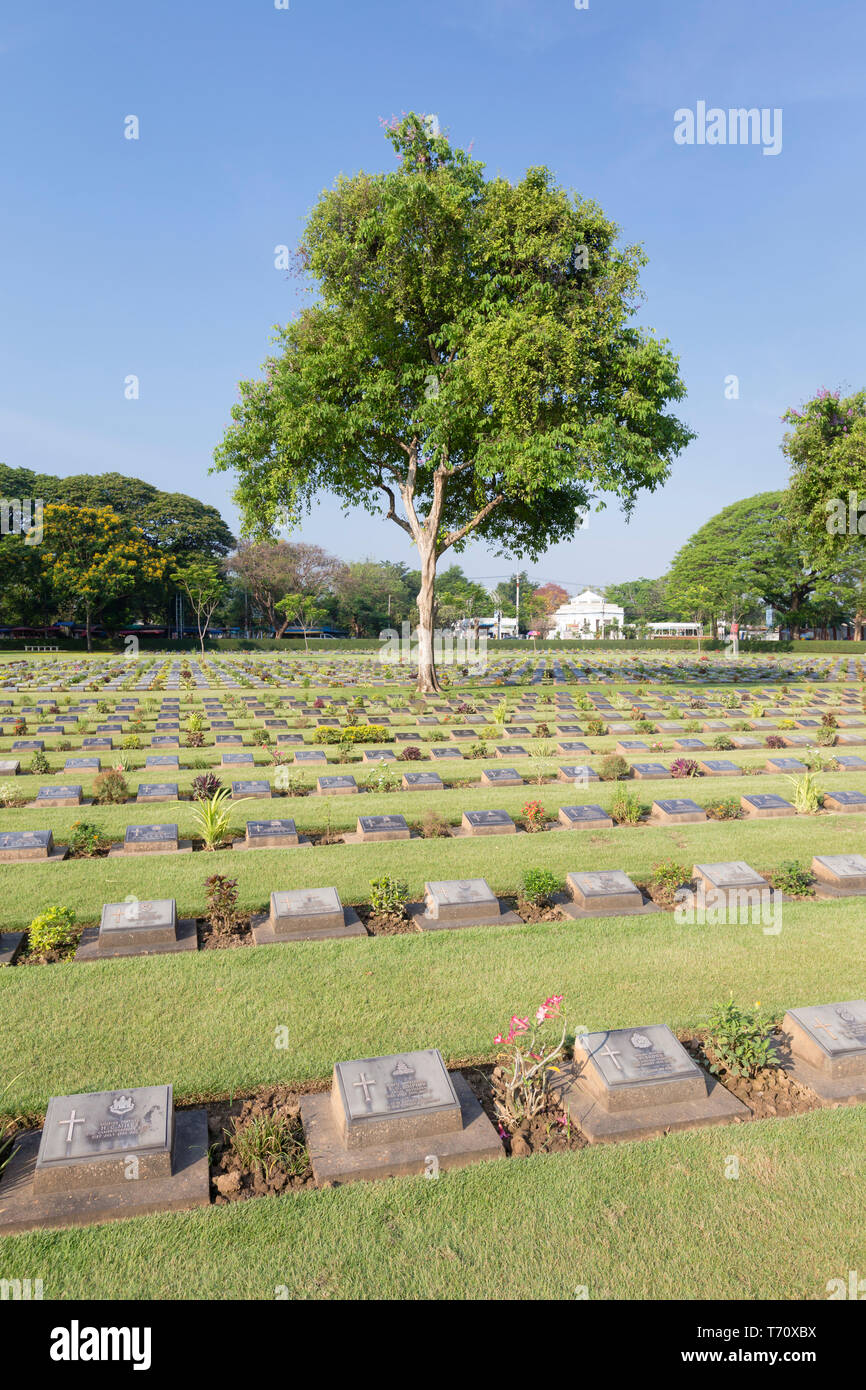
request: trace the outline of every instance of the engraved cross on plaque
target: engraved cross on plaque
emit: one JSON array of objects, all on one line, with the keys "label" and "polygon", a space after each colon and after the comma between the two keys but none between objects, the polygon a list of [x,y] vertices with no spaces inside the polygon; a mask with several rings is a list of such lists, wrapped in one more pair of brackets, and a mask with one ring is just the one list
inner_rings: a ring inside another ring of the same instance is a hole
[{"label": "engraved cross on plaque", "polygon": [[831,1038],[838,1040],[837,1034],[833,1033],[829,1026],[825,1023],[816,1021],[812,1026],[817,1029],[822,1029],[828,1033]]},{"label": "engraved cross on plaque", "polygon": [[354,1084],[356,1088],[363,1088],[365,1102],[369,1102],[373,1099],[369,1088],[377,1083],[374,1080],[366,1077],[365,1073],[362,1073],[359,1080]]},{"label": "engraved cross on plaque", "polygon": [[617,1059],[621,1054],[618,1052],[612,1050],[608,1043],[601,1051],[599,1055],[609,1056],[617,1070],[621,1071],[623,1070],[622,1066]]},{"label": "engraved cross on plaque", "polygon": [[66,1143],[71,1143],[74,1135],[74,1125],[80,1123],[85,1123],[84,1117],[80,1117],[76,1118],[76,1113],[73,1108],[68,1120],[58,1121],[59,1126],[68,1126],[68,1132],[66,1138]]}]

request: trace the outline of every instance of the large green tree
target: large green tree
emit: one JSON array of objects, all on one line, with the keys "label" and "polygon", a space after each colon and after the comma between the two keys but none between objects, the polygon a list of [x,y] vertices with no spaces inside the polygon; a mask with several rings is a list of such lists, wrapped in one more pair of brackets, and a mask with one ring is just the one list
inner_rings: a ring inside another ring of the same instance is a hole
[{"label": "large green tree", "polygon": [[281,525],[293,527],[324,491],[386,518],[405,531],[416,549],[420,568],[418,686],[424,692],[438,689],[433,652],[435,581],[439,556],[475,535],[505,553],[535,558],[553,542],[572,537],[592,498],[618,497],[627,513],[642,490],[659,486],[691,433],[666,407],[685,393],[669,346],[635,325],[642,250],[617,245],[618,230],[596,203],[561,189],[546,168],[532,168],[518,182],[484,176],[483,166],[412,112],[386,131],[400,162],[393,171],[342,177],[315,205],[300,246],[300,262],[317,284],[320,298],[280,332],[262,380],[242,382],[232,424],[215,456],[217,468],[237,472],[237,495],[247,532],[265,536]]},{"label": "large green tree", "polygon": [[784,492],[766,492],[730,505],[706,522],[675,555],[668,578],[667,593],[671,609],[687,618],[695,617],[695,595],[699,593],[702,607],[711,619],[747,617],[761,605],[769,604],[782,613],[795,615],[811,595],[818,578],[808,564],[801,541],[788,525]]},{"label": "large green tree", "polygon": [[670,606],[667,594],[667,577],[656,579],[641,578],[605,587],[605,598],[624,609],[625,623],[648,623],[665,621],[670,615]]}]

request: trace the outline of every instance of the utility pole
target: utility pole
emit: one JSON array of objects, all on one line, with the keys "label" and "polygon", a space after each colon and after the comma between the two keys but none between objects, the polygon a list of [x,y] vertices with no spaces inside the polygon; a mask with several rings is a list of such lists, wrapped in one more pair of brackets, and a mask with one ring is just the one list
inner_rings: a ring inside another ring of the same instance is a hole
[{"label": "utility pole", "polygon": [[520,602],[520,575],[518,571],[516,578],[516,635],[519,639],[519,624]]}]

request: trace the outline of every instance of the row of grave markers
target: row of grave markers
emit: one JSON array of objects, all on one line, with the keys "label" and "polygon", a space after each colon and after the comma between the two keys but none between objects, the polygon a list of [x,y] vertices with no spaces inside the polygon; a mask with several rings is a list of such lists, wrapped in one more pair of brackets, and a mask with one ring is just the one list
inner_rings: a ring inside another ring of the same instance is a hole
[{"label": "row of grave markers", "polygon": [[[171,1085],[51,1097],[42,1131],[17,1137],[0,1185],[0,1235],[208,1205],[210,1201],[207,1112],[175,1109]],[[302,1096],[301,1117],[314,1177],[318,1185],[424,1174],[430,1176],[477,1161],[504,1158],[503,1142],[462,1074],[449,1072],[437,1048],[335,1063],[329,1093]],[[749,1120],[749,1108],[692,1059],[667,1025],[654,1024],[577,1034],[573,1059],[553,1075],[552,1092],[590,1143],[643,1139],[689,1128]],[[866,1102],[866,999],[789,1009],[783,1021],[777,1060],[796,1081],[812,1090],[821,1106]]]}]

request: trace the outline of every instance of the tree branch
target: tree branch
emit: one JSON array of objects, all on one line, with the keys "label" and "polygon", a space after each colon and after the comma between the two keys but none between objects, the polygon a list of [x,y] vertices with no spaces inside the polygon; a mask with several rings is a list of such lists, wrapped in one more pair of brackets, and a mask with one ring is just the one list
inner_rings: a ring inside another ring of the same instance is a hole
[{"label": "tree branch", "polygon": [[458,530],[450,532],[444,537],[440,547],[440,553],[457,542],[474,529],[499,505],[505,500],[505,494],[501,493],[490,501],[468,522]]}]

